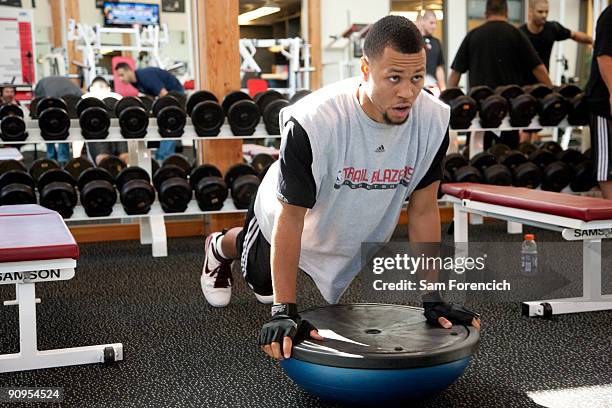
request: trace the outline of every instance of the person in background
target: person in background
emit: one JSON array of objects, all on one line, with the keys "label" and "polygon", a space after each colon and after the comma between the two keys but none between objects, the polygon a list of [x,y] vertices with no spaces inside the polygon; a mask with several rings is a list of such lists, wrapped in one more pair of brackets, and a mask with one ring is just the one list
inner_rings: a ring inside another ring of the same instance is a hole
[{"label": "person in background", "polygon": [[445,62],[441,42],[433,36],[437,26],[437,19],[433,10],[426,10],[422,16],[416,20],[419,22],[418,26],[424,39],[426,54],[426,71],[425,86],[429,88],[437,87],[440,92],[446,90],[446,84],[444,66]]},{"label": "person in background", "polygon": [[[82,93],[80,88],[70,79],[62,76],[50,76],[42,79],[37,83],[34,89],[34,97],[56,97],[60,98],[65,95],[73,95],[81,97]],[[70,158],[70,145],[67,143],[60,143],[56,144],[50,143],[46,145],[47,147],[47,158],[59,161],[62,164],[66,163]]]},{"label": "person in background", "polygon": [[16,100],[16,89],[14,85],[10,84],[5,84],[0,86],[1,93],[1,97],[0,104],[19,104]]},{"label": "person in background", "polygon": [[96,76],[92,81],[88,89],[88,92],[83,95],[82,98],[93,97],[97,98],[102,100],[108,97],[111,97],[117,99],[122,99],[122,95],[114,92],[109,82],[105,78],[101,76]]},{"label": "person in background", "polygon": [[[529,0],[528,13],[528,21],[519,28],[529,39],[547,70],[549,69],[550,58],[553,46],[556,41],[563,41],[570,38],[579,43],[591,45],[593,42],[592,37],[587,34],[582,32],[572,31],[555,21],[547,21],[547,17],[549,12],[549,4],[548,0]],[[539,81],[529,72],[526,81],[529,84],[536,83]]]},{"label": "person in background", "polygon": [[[117,64],[114,68],[122,82],[130,84],[139,90],[142,94],[158,97],[166,96],[169,92],[176,92],[184,95],[184,89],[178,79],[167,71],[156,67],[150,67],[133,70],[128,63],[122,62]],[[155,159],[162,161],[167,157],[175,152],[176,148],[176,142],[169,140],[160,141],[160,146],[156,153]]]},{"label": "person in background", "polygon": [[589,80],[586,87],[586,96],[591,112],[590,124],[591,142],[594,166],[596,171],[596,178],[600,186],[604,198],[612,200],[612,168],[610,164],[612,159],[612,6],[607,6],[598,19],[596,25],[594,49]]}]

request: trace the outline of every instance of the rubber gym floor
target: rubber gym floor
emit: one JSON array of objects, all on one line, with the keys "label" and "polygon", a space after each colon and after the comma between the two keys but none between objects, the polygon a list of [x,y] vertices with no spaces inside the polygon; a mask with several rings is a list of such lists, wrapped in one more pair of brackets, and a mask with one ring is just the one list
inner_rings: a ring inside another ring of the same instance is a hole
[{"label": "rubber gym floor", "polygon": [[[198,284],[203,258],[203,238],[169,239],[168,258],[152,258],[149,247],[135,242],[113,242],[82,245],[75,278],[69,281],[37,284],[37,294],[43,301],[37,308],[39,349],[46,349],[123,342],[126,359],[111,366],[97,364],[0,374],[0,386],[63,387],[65,407],[333,407],[297,388],[274,362],[265,357],[255,344],[259,328],[268,317],[269,307],[259,304],[236,272],[233,300],[225,309],[214,309],[206,304]],[[527,394],[540,391],[551,407],[612,407],[612,328],[612,311],[556,316],[551,321],[521,317],[519,303],[480,304],[473,302],[466,304],[483,315],[480,349],[463,376],[443,393],[410,405],[414,407],[539,407]],[[0,353],[18,353],[18,315],[16,307],[0,307]],[[522,238],[505,234],[505,223],[494,222],[470,228],[471,241],[516,241]],[[302,276],[299,280],[299,303],[302,308],[324,305],[324,301],[310,280]],[[367,302],[362,293],[363,279],[357,278],[342,298],[342,303]],[[561,241],[560,234],[526,227],[526,233],[534,230],[539,241]],[[0,285],[0,300],[8,300],[14,297],[14,285]],[[604,293],[612,293],[611,269],[604,264]],[[559,253],[559,263],[582,255],[577,251]],[[405,240],[407,230],[399,226],[394,239]],[[443,240],[452,240],[452,236],[443,233]],[[604,253],[610,254],[610,246],[605,245]]]}]

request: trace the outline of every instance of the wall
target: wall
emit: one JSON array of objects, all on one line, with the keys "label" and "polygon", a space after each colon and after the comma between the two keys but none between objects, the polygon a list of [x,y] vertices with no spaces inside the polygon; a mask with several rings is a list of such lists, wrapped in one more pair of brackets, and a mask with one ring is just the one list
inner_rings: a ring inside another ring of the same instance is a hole
[{"label": "wall", "polygon": [[[329,46],[332,41],[331,36],[340,34],[346,30],[352,23],[373,23],[390,12],[390,1],[352,0],[321,0],[321,28],[323,75],[323,85],[339,80],[341,77],[339,64],[347,60],[347,52],[345,49],[339,50],[331,49]],[[351,57],[352,76],[358,75],[359,69],[359,60]]]},{"label": "wall", "polygon": [[[573,31],[579,31],[580,4],[580,0],[554,0],[549,2],[550,7],[548,21],[557,21],[567,28]],[[550,76],[555,84],[557,76],[564,72],[562,66],[556,62],[559,49],[569,62],[566,76],[574,76],[576,72],[576,65],[578,48],[578,44],[574,41],[570,39],[562,42],[556,42],[551,53],[550,66]],[[564,17],[563,21],[560,20],[562,3],[565,3]]]}]

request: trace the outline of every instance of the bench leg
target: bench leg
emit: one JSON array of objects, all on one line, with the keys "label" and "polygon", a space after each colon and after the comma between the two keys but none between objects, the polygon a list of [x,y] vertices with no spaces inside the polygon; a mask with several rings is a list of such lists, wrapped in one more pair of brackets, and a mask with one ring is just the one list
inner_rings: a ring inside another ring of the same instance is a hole
[{"label": "bench leg", "polygon": [[583,243],[583,296],[578,298],[556,299],[525,302],[522,305],[522,314],[525,316],[551,317],[552,315],[574,313],[608,310],[612,310],[612,295],[603,295],[601,289],[601,240],[585,240]]},{"label": "bench leg", "polygon": [[0,373],[83,364],[105,362],[105,348],[108,354],[114,354],[113,361],[123,360],[123,347],[121,343],[39,351],[37,345],[35,283],[18,283],[16,287],[16,299],[19,309],[20,353],[0,355]]},{"label": "bench leg", "polygon": [[523,225],[520,223],[509,221],[507,223],[507,233],[510,234],[521,234],[523,230]]},{"label": "bench leg", "polygon": [[166,257],[168,252],[167,251],[167,242],[166,229],[163,215],[153,215],[155,216],[146,217],[150,219],[150,224],[152,240],[152,255],[155,257]]}]

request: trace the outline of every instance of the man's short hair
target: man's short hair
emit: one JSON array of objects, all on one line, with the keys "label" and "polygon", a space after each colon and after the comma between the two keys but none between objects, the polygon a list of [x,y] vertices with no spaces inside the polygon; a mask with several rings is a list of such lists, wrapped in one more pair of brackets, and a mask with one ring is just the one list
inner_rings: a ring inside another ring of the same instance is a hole
[{"label": "man's short hair", "polygon": [[508,10],[507,4],[507,0],[487,0],[486,7],[486,15],[506,15]]},{"label": "man's short hair", "polygon": [[422,36],[415,24],[405,17],[394,15],[389,15],[382,18],[373,24],[366,36],[364,44],[364,55],[370,58],[375,58],[383,54],[384,50],[388,46],[401,53],[417,53],[423,49],[424,45]]},{"label": "man's short hair", "polygon": [[119,70],[120,69],[128,70],[132,70],[131,66],[128,63],[124,62],[120,62],[115,65],[115,71]]},{"label": "man's short hair", "polygon": [[548,0],[529,0],[529,7],[530,9],[534,9],[538,4],[543,3],[547,3],[548,5]]}]

